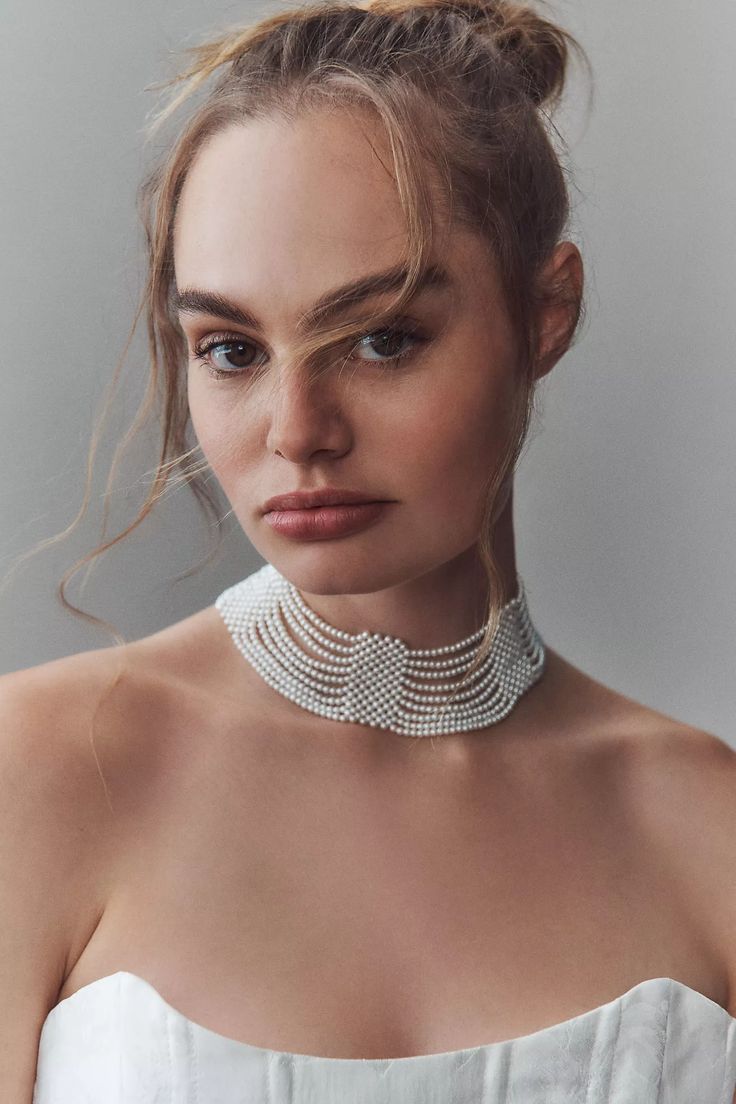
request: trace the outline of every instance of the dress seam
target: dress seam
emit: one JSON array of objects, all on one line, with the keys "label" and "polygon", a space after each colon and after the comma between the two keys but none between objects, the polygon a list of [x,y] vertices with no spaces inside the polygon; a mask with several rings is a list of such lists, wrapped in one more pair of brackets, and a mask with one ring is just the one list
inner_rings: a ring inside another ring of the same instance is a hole
[{"label": "dress seam", "polygon": [[666,1012],[666,1020],[665,1027],[664,1042],[659,1069],[659,1077],[655,1104],[661,1104],[662,1098],[662,1092],[664,1081],[664,1074],[667,1057],[667,1049],[670,1030],[671,1016],[671,1010],[674,987],[673,979],[669,979]]},{"label": "dress seam", "polygon": [[199,1090],[200,1085],[197,1049],[195,1040],[194,1031],[191,1022],[186,1021],[186,1037],[188,1064],[189,1065],[193,1104],[199,1104],[200,1097]]},{"label": "dress seam", "polygon": [[169,1104],[175,1104],[174,1097],[174,1083],[173,1068],[172,1045],[172,1017],[170,1012],[167,1008],[165,1019],[167,1048],[168,1068]]},{"label": "dress seam", "polygon": [[721,1090],[721,1096],[722,1104],[736,1104],[736,1078],[734,1074],[736,1070],[736,1019],[732,1019],[726,1026],[724,1042],[724,1075]]}]

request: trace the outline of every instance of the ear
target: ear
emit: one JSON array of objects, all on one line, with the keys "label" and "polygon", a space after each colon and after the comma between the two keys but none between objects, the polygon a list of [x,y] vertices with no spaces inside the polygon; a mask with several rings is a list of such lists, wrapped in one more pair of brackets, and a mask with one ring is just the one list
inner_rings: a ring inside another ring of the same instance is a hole
[{"label": "ear", "polygon": [[538,317],[538,339],[535,378],[540,379],[548,373],[569,347],[580,312],[583,288],[583,264],[581,255],[576,245],[568,240],[558,243],[539,275],[539,286],[542,299]]}]

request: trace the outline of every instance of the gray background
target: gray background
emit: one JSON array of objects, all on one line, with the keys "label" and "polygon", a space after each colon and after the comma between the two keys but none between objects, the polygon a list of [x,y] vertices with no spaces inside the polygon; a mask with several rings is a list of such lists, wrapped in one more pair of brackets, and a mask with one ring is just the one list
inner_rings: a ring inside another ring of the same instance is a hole
[{"label": "gray background", "polygon": [[[588,318],[576,344],[543,384],[541,417],[534,426],[516,481],[517,552],[535,621],[548,643],[597,679],[670,715],[709,730],[736,747],[735,508],[736,342],[736,187],[736,0],[647,0],[566,0],[549,9],[579,37],[593,64],[597,90],[588,116],[584,75],[574,75],[558,125],[570,148],[574,233],[586,261]],[[4,0],[0,47],[2,310],[0,442],[0,573],[23,550],[69,525],[80,506],[89,432],[132,319],[143,270],[133,194],[147,158],[141,130],[156,95],[143,89],[173,72],[174,51],[204,35],[280,6],[197,0],[65,0]],[[220,590],[261,564],[238,528],[231,530],[220,557],[194,577],[172,583],[172,576],[193,566],[208,549],[207,533],[188,491],[180,487],[164,498],[152,517],[101,561],[80,591],[81,571],[71,583],[70,599],[115,624],[130,640],[148,634],[211,603]],[[63,570],[97,541],[104,485],[114,440],[127,428],[146,380],[143,326],[126,361],[124,382],[98,458],[91,514],[74,537],[23,564],[0,603],[0,672],[109,644],[109,637],[60,609],[53,592]],[[108,534],[116,533],[137,513],[157,453],[150,439],[121,468]]]}]

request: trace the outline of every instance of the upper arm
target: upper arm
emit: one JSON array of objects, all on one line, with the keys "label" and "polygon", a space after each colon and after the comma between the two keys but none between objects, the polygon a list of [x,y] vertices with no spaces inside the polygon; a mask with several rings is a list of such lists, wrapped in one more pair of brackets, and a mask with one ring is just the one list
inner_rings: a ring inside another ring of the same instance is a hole
[{"label": "upper arm", "polygon": [[3,1099],[19,1104],[31,1104],[41,1027],[65,977],[69,957],[91,912],[97,907],[97,885],[91,840],[99,803],[91,783],[93,768],[91,753],[85,751],[80,727],[85,709],[82,697],[74,694],[71,680],[77,656],[70,661],[55,661],[0,677],[0,1082]]}]

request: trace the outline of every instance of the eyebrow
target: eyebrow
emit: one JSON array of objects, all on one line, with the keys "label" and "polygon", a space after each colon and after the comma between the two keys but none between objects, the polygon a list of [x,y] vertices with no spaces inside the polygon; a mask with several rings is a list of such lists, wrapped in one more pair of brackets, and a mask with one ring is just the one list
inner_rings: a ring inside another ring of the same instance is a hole
[{"label": "eyebrow", "polygon": [[[324,294],[300,319],[297,326],[301,330],[310,329],[338,315],[348,308],[369,298],[400,288],[406,279],[407,271],[406,266],[398,266],[351,282]],[[251,312],[216,292],[191,287],[174,291],[172,297],[172,304],[177,313],[192,314],[207,314],[220,317],[242,326],[258,329],[262,329],[260,322]],[[447,289],[454,286],[454,281],[447,270],[439,264],[430,264],[422,271],[414,295],[429,289]]]}]

